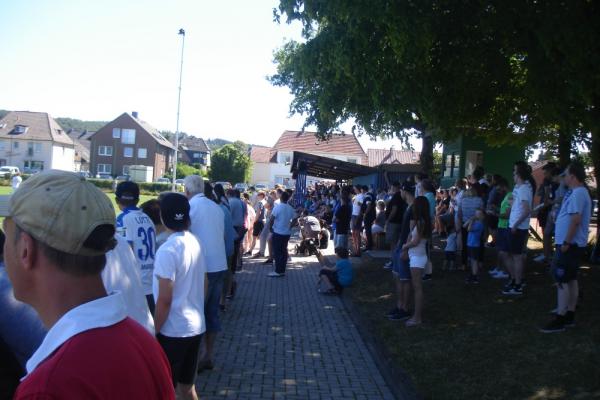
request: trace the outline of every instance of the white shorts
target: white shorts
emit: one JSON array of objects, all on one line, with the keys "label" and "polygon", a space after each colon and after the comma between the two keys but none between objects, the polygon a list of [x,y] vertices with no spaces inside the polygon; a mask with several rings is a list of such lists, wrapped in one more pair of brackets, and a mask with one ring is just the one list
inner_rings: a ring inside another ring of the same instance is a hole
[{"label": "white shorts", "polygon": [[410,256],[410,268],[417,268],[424,269],[428,262],[428,257],[426,255],[422,256]]},{"label": "white shorts", "polygon": [[375,223],[372,227],[372,234],[384,233],[384,228],[376,224]]}]

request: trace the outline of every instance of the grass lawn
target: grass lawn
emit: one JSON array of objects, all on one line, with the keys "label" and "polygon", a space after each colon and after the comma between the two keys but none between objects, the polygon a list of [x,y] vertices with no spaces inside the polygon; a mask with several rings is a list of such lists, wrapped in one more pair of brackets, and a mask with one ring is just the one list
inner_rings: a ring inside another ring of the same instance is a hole
[{"label": "grass lawn", "polygon": [[[402,322],[390,321],[383,317],[394,305],[392,273],[381,268],[383,262],[365,262],[357,271],[354,287],[348,293],[363,324],[391,360],[411,377],[419,393],[426,399],[575,399],[600,398],[600,268],[584,264],[580,272],[580,287],[583,295],[576,317],[577,326],[563,333],[543,334],[538,332],[538,328],[550,320],[549,311],[556,306],[556,290],[549,275],[543,271],[543,267],[530,261],[527,270],[525,294],[521,298],[507,297],[500,294],[503,281],[491,279],[485,270],[481,275],[481,284],[468,286],[464,284],[465,272],[444,272],[440,270],[443,254],[439,249],[434,254],[434,280],[424,283],[425,302],[423,326],[406,328]],[[491,265],[496,251],[487,250],[488,258],[486,266]]]},{"label": "grass lawn", "polygon": [[[112,192],[105,192],[106,194],[112,202],[117,214],[120,212],[115,200],[114,192],[110,191]],[[140,195],[140,199],[139,204],[142,204],[148,200],[158,197],[155,195]],[[4,195],[12,193],[12,188],[10,187],[4,186],[0,186],[0,195]],[[3,219],[4,218],[0,218],[0,223]]]}]

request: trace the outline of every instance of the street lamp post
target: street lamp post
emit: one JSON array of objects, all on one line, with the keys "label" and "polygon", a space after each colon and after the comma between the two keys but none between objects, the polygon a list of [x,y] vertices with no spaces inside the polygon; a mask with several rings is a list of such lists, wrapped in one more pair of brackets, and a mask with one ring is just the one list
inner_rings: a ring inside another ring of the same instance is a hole
[{"label": "street lamp post", "polygon": [[172,188],[173,191],[177,191],[176,190],[177,169],[178,155],[179,135],[179,123],[180,109],[182,80],[183,62],[184,49],[185,39],[185,29],[180,29],[178,33],[182,38],[181,53],[180,72],[178,94],[177,117],[176,125],[175,138],[175,149],[173,163]]}]

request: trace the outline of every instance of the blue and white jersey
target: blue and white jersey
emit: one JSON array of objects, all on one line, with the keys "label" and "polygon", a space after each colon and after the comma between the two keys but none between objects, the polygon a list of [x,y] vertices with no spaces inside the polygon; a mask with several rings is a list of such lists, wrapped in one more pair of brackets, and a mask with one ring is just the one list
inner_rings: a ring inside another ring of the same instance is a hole
[{"label": "blue and white jersey", "polygon": [[117,232],[126,238],[133,250],[140,273],[143,288],[146,295],[152,294],[152,285],[156,244],[156,237],[154,224],[150,218],[138,208],[134,207],[127,207],[117,218]]}]

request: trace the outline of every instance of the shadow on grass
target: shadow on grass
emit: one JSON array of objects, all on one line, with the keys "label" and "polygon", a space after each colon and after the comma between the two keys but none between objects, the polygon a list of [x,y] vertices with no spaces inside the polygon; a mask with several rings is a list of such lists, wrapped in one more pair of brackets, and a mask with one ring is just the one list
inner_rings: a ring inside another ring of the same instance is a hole
[{"label": "shadow on grass", "polygon": [[[388,359],[407,373],[414,383],[419,394],[428,399],[577,399],[600,398],[600,267],[585,264],[579,273],[582,296],[576,317],[576,327],[562,333],[550,334],[539,333],[538,328],[550,320],[549,311],[556,306],[556,292],[549,275],[541,265],[528,261],[525,295],[515,299],[500,294],[504,281],[491,279],[485,271],[481,273],[481,284],[468,286],[464,284],[465,272],[441,272],[442,253],[433,252],[434,280],[424,283],[425,299],[424,324],[418,327],[406,328],[403,323],[385,320],[384,314],[394,307],[392,272],[382,269],[383,262],[365,261],[356,272],[355,284],[347,294],[372,340],[382,346]],[[485,266],[493,265],[495,251],[487,251],[489,257]]]}]

